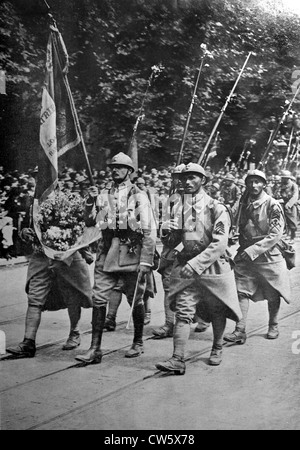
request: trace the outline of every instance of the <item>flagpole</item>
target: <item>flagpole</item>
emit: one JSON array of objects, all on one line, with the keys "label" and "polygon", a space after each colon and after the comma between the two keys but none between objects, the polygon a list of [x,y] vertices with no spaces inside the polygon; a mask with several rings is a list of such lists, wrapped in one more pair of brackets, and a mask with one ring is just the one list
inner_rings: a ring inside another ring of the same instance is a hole
[{"label": "flagpole", "polygon": [[232,90],[226,100],[225,104],[222,109],[220,114],[214,127],[212,131],[208,141],[198,161],[198,164],[201,164],[205,157],[212,140],[217,130],[223,116],[235,91],[245,69],[252,54],[252,52],[250,52],[247,57],[247,58],[233,87]]}]

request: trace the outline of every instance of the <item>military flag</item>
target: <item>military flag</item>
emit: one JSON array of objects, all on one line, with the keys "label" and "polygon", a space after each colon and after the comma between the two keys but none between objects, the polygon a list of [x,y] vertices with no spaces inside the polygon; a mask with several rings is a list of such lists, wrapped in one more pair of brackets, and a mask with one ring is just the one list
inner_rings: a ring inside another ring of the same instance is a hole
[{"label": "military flag", "polygon": [[39,169],[35,196],[39,203],[43,202],[56,188],[58,181],[58,160],[63,154],[76,147],[81,143],[82,139],[76,123],[76,118],[74,105],[67,78],[68,64],[68,56],[63,39],[57,28],[51,26],[47,49],[45,82],[42,95],[42,106],[40,118],[40,147],[38,166]]}]

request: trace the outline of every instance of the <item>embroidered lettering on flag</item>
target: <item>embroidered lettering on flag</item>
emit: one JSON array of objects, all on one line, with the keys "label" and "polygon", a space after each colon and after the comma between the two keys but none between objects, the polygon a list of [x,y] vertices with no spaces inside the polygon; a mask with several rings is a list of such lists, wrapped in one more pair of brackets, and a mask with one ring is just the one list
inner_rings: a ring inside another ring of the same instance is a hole
[{"label": "embroidered lettering on flag", "polygon": [[56,111],[55,104],[48,92],[45,86],[43,90],[42,103],[42,108],[40,122],[40,141],[41,145],[50,161],[56,171],[58,170],[57,151],[56,128]]}]

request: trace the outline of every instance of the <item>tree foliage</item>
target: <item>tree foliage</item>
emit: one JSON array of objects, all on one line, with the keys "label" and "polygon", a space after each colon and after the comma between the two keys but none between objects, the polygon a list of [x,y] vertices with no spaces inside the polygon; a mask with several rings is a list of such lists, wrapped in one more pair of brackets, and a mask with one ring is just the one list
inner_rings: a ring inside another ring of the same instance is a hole
[{"label": "tree foliage", "polygon": [[[104,166],[108,156],[119,151],[127,151],[139,110],[145,94],[152,66],[161,63],[165,69],[151,86],[145,103],[144,118],[138,129],[140,163],[150,165],[173,164],[180,148],[187,112],[191,102],[196,73],[201,61],[201,44],[205,43],[213,56],[204,67],[192,116],[185,152],[185,160],[197,160],[244,62],[249,52],[254,52],[220,125],[221,147],[219,151],[219,164],[229,155],[238,158],[246,140],[253,139],[257,140],[256,153],[258,159],[269,137],[271,119],[281,117],[285,101],[292,98],[292,75],[299,66],[300,18],[292,14],[267,14],[255,0],[72,0],[49,0],[52,13],[64,38],[70,58],[69,78],[92,165],[95,169]],[[39,144],[39,118],[48,32],[47,10],[42,0],[11,0],[0,3],[0,23],[2,38],[0,49],[0,68],[7,72],[7,96],[1,96],[1,143],[3,150],[1,163],[9,167],[27,168],[34,165]]]}]

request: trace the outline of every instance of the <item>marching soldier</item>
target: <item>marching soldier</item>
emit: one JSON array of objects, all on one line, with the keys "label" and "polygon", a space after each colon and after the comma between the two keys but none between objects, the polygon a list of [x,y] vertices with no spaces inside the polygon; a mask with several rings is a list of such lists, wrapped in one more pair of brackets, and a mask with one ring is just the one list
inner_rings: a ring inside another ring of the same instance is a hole
[{"label": "marching soldier", "polygon": [[281,196],[281,178],[279,175],[275,175],[273,178],[272,195],[273,198],[277,200],[280,200]]},{"label": "marching soldier", "polygon": [[[173,333],[175,318],[175,313],[170,308],[169,294],[170,286],[170,277],[174,261],[175,261],[176,251],[164,243],[160,260],[160,264],[158,270],[162,277],[162,281],[164,292],[164,304],[165,322],[162,326],[152,330],[152,332],[156,339],[162,339],[172,337]],[[175,168],[172,174],[173,184],[173,189],[174,193],[170,196],[169,203],[170,208],[169,212],[170,216],[176,215],[176,210],[182,207],[182,199],[183,191],[180,176],[186,165],[182,164]]]},{"label": "marching soldier", "polygon": [[221,190],[221,196],[224,200],[225,205],[232,207],[235,205],[238,200],[240,196],[240,191],[238,187],[237,187],[235,183],[236,179],[234,175],[230,173],[228,174],[227,174],[222,185]]},{"label": "marching soldier", "polygon": [[225,336],[225,341],[244,344],[247,338],[246,331],[246,323],[249,307],[249,300],[257,301],[267,299],[269,312],[269,327],[267,339],[275,339],[279,338],[278,320],[281,298],[282,296],[288,304],[290,300],[290,291],[289,276],[286,263],[280,250],[277,246],[284,234],[285,224],[282,209],[278,201],[269,196],[264,190],[267,182],[265,174],[259,170],[249,171],[246,179],[247,193],[241,200],[237,215],[237,227],[239,231],[239,242],[240,246],[235,261],[235,273],[239,300],[243,317],[237,324],[234,332]]},{"label": "marching soldier", "polygon": [[171,248],[175,248],[181,243],[184,249],[177,254],[170,278],[170,294],[171,307],[176,311],[176,322],[174,332],[174,351],[171,359],[156,366],[159,370],[181,375],[185,374],[185,349],[190,333],[190,329],[198,303],[202,318],[208,322],[212,322],[214,338],[212,351],[209,361],[210,365],[219,365],[222,360],[223,335],[225,330],[227,317],[236,320],[241,317],[231,260],[227,249],[230,226],[230,218],[226,207],[213,199],[206,194],[203,188],[206,182],[206,172],[199,164],[189,163],[183,173],[183,183],[185,192],[184,206],[176,218],[164,224],[164,231],[163,242]]},{"label": "marching soldier", "polygon": [[[88,267],[86,262],[79,251],[73,255],[70,265],[62,261],[53,260],[47,257],[43,252],[40,244],[34,244],[34,250],[32,254],[29,258],[29,262],[27,274],[26,291],[28,298],[28,305],[25,323],[25,333],[23,341],[14,348],[8,348],[7,352],[12,354],[17,358],[34,358],[36,351],[36,337],[41,321],[42,315],[42,311],[46,309],[51,310],[61,309],[67,307],[70,321],[70,333],[68,339],[61,349],[66,350],[72,350],[76,348],[80,345],[80,333],[79,326],[81,315],[81,307],[88,308],[92,306],[92,292]],[[37,242],[36,234],[32,228],[24,228],[20,234],[21,239],[28,244]]]},{"label": "marching soldier", "polygon": [[299,189],[296,183],[292,179],[292,174],[288,171],[283,171],[281,175],[281,189],[280,193],[282,201],[283,201],[285,216],[289,233],[290,233],[291,243],[294,243],[296,236],[298,221],[298,215],[297,206],[299,198]]},{"label": "marching soldier", "polygon": [[[93,301],[92,334],[91,346],[87,353],[80,355],[76,359],[87,364],[94,364],[101,363],[102,358],[101,345],[103,331],[105,323],[107,305],[122,280],[123,282],[123,290],[130,305],[134,302],[133,309],[134,337],[132,348],[124,355],[128,358],[138,357],[144,352],[143,343],[143,333],[145,313],[143,299],[147,283],[145,278],[150,277],[154,259],[156,240],[156,229],[148,197],[137,188],[130,180],[130,176],[135,170],[131,158],[123,153],[118,153],[112,160],[110,166],[112,170],[113,185],[106,196],[98,196],[98,188],[92,187],[89,191],[89,198],[86,205],[87,211],[86,226],[91,226],[97,223],[102,227],[103,234],[98,247],[94,278]],[[95,200],[98,207],[99,213],[95,207]]]}]

